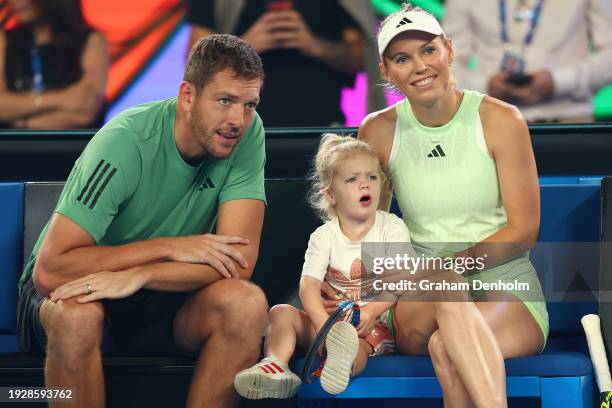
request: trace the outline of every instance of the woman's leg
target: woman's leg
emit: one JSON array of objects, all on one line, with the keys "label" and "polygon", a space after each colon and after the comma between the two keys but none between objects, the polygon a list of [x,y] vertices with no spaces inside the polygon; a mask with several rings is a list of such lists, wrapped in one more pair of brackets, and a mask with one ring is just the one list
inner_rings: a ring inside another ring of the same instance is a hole
[{"label": "woman's leg", "polygon": [[296,348],[306,349],[316,334],[312,325],[306,313],[290,305],[283,304],[272,307],[269,314],[269,320],[270,322],[265,343],[265,352],[266,356],[274,357],[282,362],[287,364],[293,355]]},{"label": "woman's leg", "polygon": [[524,303],[512,294],[500,291],[492,291],[475,301],[476,306],[484,317],[496,338],[504,359],[538,354],[543,348],[545,341],[542,330]]},{"label": "woman's leg", "polygon": [[402,301],[398,302],[394,318],[394,322],[398,351],[408,354],[424,354],[429,351],[444,394],[446,407],[495,406],[505,406],[505,376],[503,359],[537,353],[542,347],[544,340],[541,330],[525,306],[510,294],[502,292],[495,292],[487,294],[487,302],[428,302]]},{"label": "woman's leg", "polygon": [[463,382],[457,372],[455,367],[447,353],[438,330],[432,334],[428,343],[428,350],[431,357],[434,368],[443,392],[444,406],[446,408],[456,407],[457,408],[471,408],[475,406]]},{"label": "woman's leg", "polygon": [[[501,292],[488,292],[485,298],[478,299],[474,304],[486,322],[495,338],[498,347],[504,359],[537,354],[542,348],[544,344],[544,336],[538,324],[524,304],[512,294]],[[432,360],[445,395],[445,407],[464,407],[481,406],[477,398],[472,399],[468,395],[477,395],[482,389],[477,389],[476,394],[469,393],[462,378],[468,378],[457,371],[457,363],[452,360],[448,353],[447,344],[443,341],[439,330],[432,334],[428,345]],[[493,389],[503,387],[505,396],[505,375],[497,378],[500,381],[496,384],[488,384]],[[485,380],[495,381],[496,377],[493,376]],[[487,354],[486,348],[483,354]],[[472,375],[470,370],[468,376]]]},{"label": "woman's leg", "polygon": [[[434,352],[436,358],[432,358],[437,372],[443,373],[441,384],[445,393],[445,407],[470,407],[473,401],[473,406],[480,407],[507,407],[505,383],[506,378],[503,357],[493,333],[479,310],[473,302],[468,301],[463,302],[436,302],[434,306],[436,310],[436,321],[439,328],[429,339],[428,348]],[[469,400],[465,398],[466,391],[470,398]],[[457,384],[463,383],[464,388]]]},{"label": "woman's leg", "polygon": [[433,302],[429,301],[400,300],[397,304],[394,315],[394,326],[397,350],[401,353],[417,355],[430,354],[434,368],[443,392],[445,408],[458,407],[475,407],[463,383],[442,344],[441,336],[437,334],[436,310]]}]

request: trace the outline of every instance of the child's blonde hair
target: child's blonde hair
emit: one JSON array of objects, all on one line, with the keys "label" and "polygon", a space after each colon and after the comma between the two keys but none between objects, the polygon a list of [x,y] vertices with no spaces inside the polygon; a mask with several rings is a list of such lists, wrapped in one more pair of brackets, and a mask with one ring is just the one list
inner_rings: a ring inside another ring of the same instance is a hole
[{"label": "child's blonde hair", "polygon": [[337,215],[335,210],[327,198],[326,193],[332,183],[338,163],[342,160],[357,154],[365,154],[373,158],[378,162],[381,181],[381,200],[389,189],[388,177],[380,164],[379,158],[373,148],[367,143],[350,136],[342,136],[330,133],[327,133],[322,135],[318,151],[315,157],[313,168],[310,177],[312,184],[308,198],[310,205],[317,211],[320,218],[325,221]]}]

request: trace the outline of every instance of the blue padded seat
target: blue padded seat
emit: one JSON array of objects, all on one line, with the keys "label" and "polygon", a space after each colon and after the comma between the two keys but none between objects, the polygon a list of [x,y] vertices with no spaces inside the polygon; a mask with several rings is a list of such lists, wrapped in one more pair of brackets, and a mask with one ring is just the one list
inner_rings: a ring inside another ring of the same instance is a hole
[{"label": "blue padded seat", "polygon": [[0,183],[0,253],[2,253],[2,267],[0,271],[0,311],[0,333],[14,333],[16,329],[17,282],[21,265],[21,245],[23,229],[23,183]]},{"label": "blue padded seat", "polygon": [[[506,372],[507,376],[569,377],[591,375],[593,370],[590,360],[585,354],[579,352],[557,351],[550,351],[540,355],[509,359],[505,361]],[[435,377],[435,373],[431,362],[431,358],[427,356],[401,356],[370,357],[366,369],[359,375],[362,377]],[[298,370],[303,366],[301,360],[295,365]]]},{"label": "blue padded seat", "polygon": [[[582,353],[572,352],[548,352],[541,355],[510,359],[505,362],[507,376],[582,376],[592,374],[592,366],[589,358]],[[361,376],[370,377],[425,377],[436,376],[429,356],[386,356],[384,357],[373,357],[369,359],[368,364]]]},{"label": "blue padded seat", "polygon": [[2,256],[2,265],[0,272],[0,353],[12,352],[16,350],[16,315],[17,293],[17,282],[21,266],[21,253],[23,226],[23,183],[0,183],[0,252]]}]

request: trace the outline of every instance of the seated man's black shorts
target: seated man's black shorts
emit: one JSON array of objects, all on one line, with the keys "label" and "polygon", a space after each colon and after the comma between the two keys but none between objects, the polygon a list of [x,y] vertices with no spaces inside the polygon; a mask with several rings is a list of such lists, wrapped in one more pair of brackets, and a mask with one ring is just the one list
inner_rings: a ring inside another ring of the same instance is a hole
[{"label": "seated man's black shorts", "polygon": [[[101,300],[105,313],[102,341],[102,352],[104,356],[170,356],[185,355],[176,344],[173,333],[173,322],[178,311],[188,297],[190,293],[160,292],[143,289],[128,298],[112,300]],[[37,293],[31,278],[24,284],[19,297],[17,313],[17,325],[20,351],[42,356],[46,353],[46,335],[39,318],[40,307],[46,298]]]}]

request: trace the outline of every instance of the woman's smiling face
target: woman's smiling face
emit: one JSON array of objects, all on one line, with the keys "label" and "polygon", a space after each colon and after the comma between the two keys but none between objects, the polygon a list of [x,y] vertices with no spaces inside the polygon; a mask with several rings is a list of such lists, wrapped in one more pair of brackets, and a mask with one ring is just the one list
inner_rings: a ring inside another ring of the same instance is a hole
[{"label": "woman's smiling face", "polygon": [[407,31],[396,36],[387,47],[383,56],[384,62],[380,64],[381,74],[389,83],[395,86],[413,103],[417,103],[426,106],[431,106],[445,94],[450,81],[450,74],[449,63],[452,62],[453,54],[452,45],[450,41],[442,37],[419,31]]}]

